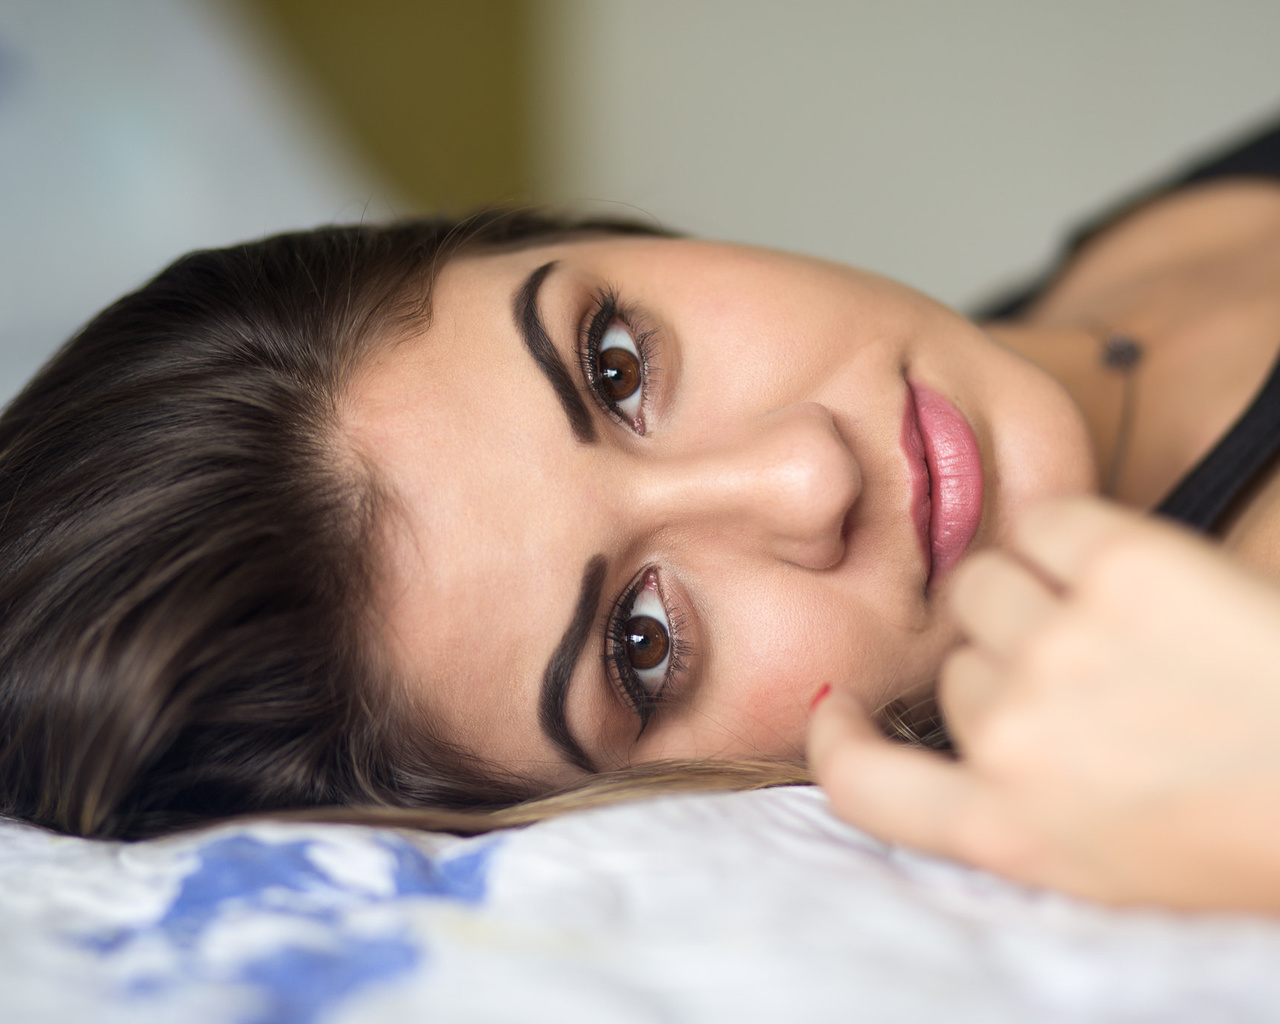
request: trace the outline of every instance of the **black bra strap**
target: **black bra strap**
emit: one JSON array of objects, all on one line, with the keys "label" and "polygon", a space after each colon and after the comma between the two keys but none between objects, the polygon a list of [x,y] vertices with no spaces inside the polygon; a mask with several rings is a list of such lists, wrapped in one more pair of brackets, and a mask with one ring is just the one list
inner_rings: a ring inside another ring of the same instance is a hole
[{"label": "black bra strap", "polygon": [[1280,358],[1278,358],[1269,376],[1252,402],[1223,438],[1175,487],[1154,511],[1203,531],[1211,529],[1228,506],[1245,488],[1280,449]]}]

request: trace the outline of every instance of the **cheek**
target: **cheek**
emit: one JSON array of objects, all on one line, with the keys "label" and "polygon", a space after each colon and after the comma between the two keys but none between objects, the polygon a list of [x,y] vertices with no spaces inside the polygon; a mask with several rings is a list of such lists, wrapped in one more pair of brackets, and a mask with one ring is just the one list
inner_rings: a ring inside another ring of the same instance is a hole
[{"label": "cheek", "polygon": [[725,732],[750,741],[753,749],[763,755],[796,755],[802,750],[810,700],[822,683],[850,687],[874,703],[889,682],[900,659],[901,637],[891,636],[883,623],[871,616],[850,611],[847,600],[832,600],[831,595],[774,593],[763,607],[726,621],[714,669],[714,686],[708,694],[707,718],[716,719]]},{"label": "cheek", "polygon": [[739,621],[735,640],[717,662],[713,713],[724,729],[751,740],[758,754],[801,754],[811,698],[824,682],[854,691],[870,710],[878,710],[884,704],[934,681],[943,652],[954,642],[954,631],[943,623],[923,632],[892,621],[871,604],[822,591],[774,597],[772,613],[756,615],[750,627]]}]

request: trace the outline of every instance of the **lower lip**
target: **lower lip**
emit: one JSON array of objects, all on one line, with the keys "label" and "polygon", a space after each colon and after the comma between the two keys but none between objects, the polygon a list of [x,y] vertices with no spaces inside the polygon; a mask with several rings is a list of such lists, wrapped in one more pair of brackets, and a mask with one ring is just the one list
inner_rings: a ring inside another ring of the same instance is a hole
[{"label": "lower lip", "polygon": [[[976,437],[967,420],[950,402],[929,388],[916,384],[909,384],[912,400],[906,411],[903,442],[913,469],[913,513],[922,543],[930,558],[929,583],[939,579],[963,557],[980,525],[983,503],[983,477],[981,459]],[[927,481],[922,467],[927,465]]]}]

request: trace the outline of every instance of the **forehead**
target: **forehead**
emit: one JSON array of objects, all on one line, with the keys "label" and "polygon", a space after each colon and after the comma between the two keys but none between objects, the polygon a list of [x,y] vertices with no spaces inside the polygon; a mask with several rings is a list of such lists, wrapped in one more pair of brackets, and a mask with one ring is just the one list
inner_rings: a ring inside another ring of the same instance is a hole
[{"label": "forehead", "polygon": [[[376,602],[388,651],[413,700],[440,731],[481,756],[512,764],[562,760],[537,729],[537,692],[543,668],[575,603],[582,567],[591,553],[582,543],[581,503],[567,493],[563,483],[580,477],[574,462],[581,458],[562,410],[523,345],[513,317],[514,296],[529,272],[552,256],[534,248],[523,252],[461,258],[445,265],[434,285],[430,325],[380,349],[354,380],[344,400],[342,423],[348,442],[371,463],[395,505],[386,524]],[[572,328],[557,321],[555,304],[544,303],[547,330],[556,338]]]}]

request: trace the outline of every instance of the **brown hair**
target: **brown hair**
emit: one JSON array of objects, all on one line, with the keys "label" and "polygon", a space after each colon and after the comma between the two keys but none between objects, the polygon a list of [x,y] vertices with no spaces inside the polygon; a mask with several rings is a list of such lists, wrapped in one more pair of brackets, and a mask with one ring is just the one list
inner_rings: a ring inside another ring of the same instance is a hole
[{"label": "brown hair", "polygon": [[505,811],[535,795],[522,780],[477,762],[399,711],[359,609],[367,607],[381,498],[373,475],[334,445],[337,404],[354,371],[378,340],[428,318],[430,289],[438,267],[462,250],[535,242],[582,231],[657,232],[633,224],[567,221],[529,213],[491,212],[459,222],[421,220],[382,226],[329,227],[186,256],[100,314],[48,362],[0,419],[0,812],[80,835],[141,837],[233,814],[322,807],[363,808],[323,815],[472,831],[526,821],[564,806],[676,785],[716,789],[803,780],[801,770],[785,766],[656,766],[593,783],[586,792]]}]

